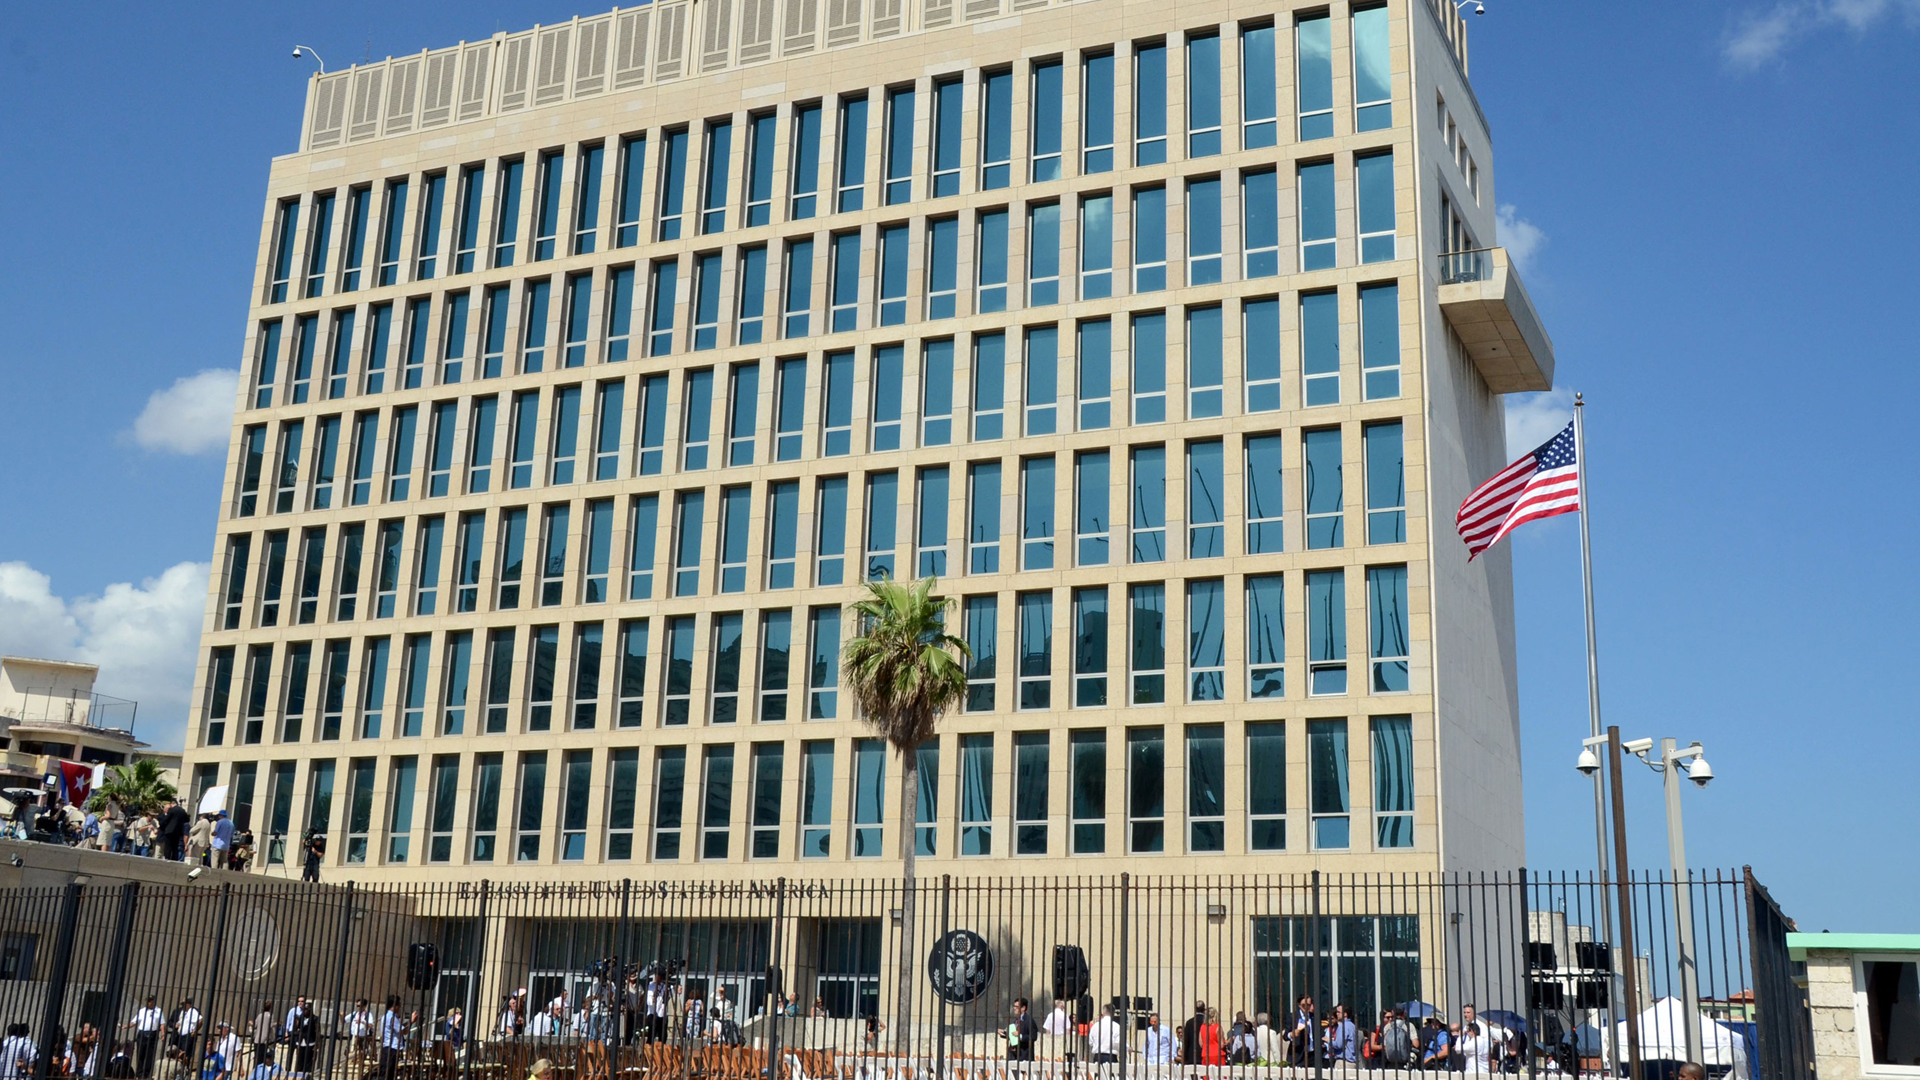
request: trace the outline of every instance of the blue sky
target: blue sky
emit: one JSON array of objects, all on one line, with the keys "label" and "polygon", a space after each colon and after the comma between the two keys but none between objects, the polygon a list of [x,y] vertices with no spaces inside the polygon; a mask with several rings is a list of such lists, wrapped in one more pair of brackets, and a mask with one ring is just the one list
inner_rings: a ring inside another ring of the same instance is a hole
[{"label": "blue sky", "polygon": [[[1518,423],[1543,434],[1558,426],[1571,388],[1586,392],[1604,709],[1628,734],[1704,740],[1719,780],[1684,796],[1694,865],[1751,865],[1806,929],[1920,931],[1920,871],[1907,829],[1920,815],[1920,711],[1898,672],[1914,661],[1916,511],[1898,416],[1912,414],[1920,355],[1912,319],[1897,314],[1915,279],[1920,0],[1754,0],[1596,5],[1530,0],[1486,0],[1488,15],[1470,20],[1475,85],[1494,132],[1496,191],[1510,248],[1527,249],[1527,282],[1556,342],[1561,396],[1528,402]],[[92,657],[106,663],[101,690],[145,701],[142,729],[177,740],[200,618],[231,384],[199,373],[237,367],[268,157],[294,148],[308,65],[287,55],[296,41],[318,48],[332,67],[575,15],[564,3],[469,2],[436,11],[373,3],[239,5],[187,19],[157,7],[80,20],[54,5],[21,7],[0,36],[0,171],[0,229],[12,256],[0,261],[0,650]],[[1530,865],[1574,869],[1592,864],[1590,789],[1570,767],[1587,724],[1575,518],[1561,517],[1515,536]],[[1628,776],[1635,865],[1665,864],[1658,778],[1644,771]]]}]

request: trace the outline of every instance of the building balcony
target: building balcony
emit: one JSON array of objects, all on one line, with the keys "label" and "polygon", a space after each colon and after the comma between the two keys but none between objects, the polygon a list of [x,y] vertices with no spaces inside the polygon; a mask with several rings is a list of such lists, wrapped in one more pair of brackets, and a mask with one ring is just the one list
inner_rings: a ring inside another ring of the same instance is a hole
[{"label": "building balcony", "polygon": [[1496,247],[1442,255],[1438,301],[1443,316],[1461,340],[1470,359],[1495,394],[1551,390],[1555,363],[1551,342],[1505,249]]}]

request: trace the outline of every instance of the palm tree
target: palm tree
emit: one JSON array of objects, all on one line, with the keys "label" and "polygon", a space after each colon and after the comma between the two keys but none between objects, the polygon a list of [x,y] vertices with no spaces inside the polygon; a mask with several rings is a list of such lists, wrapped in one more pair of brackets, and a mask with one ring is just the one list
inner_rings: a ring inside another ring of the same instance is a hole
[{"label": "palm tree", "polygon": [[87,802],[87,809],[97,811],[105,809],[109,801],[117,803],[130,815],[158,811],[177,795],[175,786],[167,781],[159,764],[151,759],[139,759],[128,765],[113,765],[108,767],[106,776]]},{"label": "palm tree", "polygon": [[964,642],[945,632],[945,618],[951,599],[933,593],[938,578],[928,576],[908,585],[889,580],[867,581],[868,597],[849,606],[859,629],[842,650],[843,679],[868,725],[890,743],[902,764],[900,827],[903,884],[902,919],[896,995],[895,1046],[906,1037],[910,1011],[914,948],[919,746],[934,734],[940,718],[961,700],[966,690],[966,671],[961,660],[971,654]]}]

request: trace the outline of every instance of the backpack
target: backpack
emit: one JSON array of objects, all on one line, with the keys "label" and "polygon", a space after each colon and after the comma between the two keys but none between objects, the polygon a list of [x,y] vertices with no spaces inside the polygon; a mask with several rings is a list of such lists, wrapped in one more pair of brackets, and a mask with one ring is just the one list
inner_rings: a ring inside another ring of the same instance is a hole
[{"label": "backpack", "polygon": [[1383,1056],[1389,1064],[1398,1066],[1409,1062],[1412,1055],[1412,1042],[1405,1023],[1395,1021],[1387,1026],[1382,1039]]}]

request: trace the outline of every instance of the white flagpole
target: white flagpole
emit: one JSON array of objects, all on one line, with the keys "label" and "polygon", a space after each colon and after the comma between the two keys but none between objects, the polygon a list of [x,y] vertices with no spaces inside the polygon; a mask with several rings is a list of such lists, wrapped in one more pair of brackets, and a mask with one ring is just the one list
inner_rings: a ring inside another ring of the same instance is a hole
[{"label": "white flagpole", "polygon": [[[1576,393],[1573,422],[1575,442],[1577,479],[1580,501],[1579,526],[1589,690],[1590,734],[1596,738],[1602,734],[1589,528],[1590,494],[1587,480],[1583,422],[1584,402],[1582,393]],[[1604,769],[1593,773],[1597,863],[1599,882],[1600,932],[1609,933],[1613,922],[1612,906],[1607,885],[1609,873],[1607,810]],[[1609,1012],[1615,1016],[1621,1005],[1617,1000],[1620,971],[1616,969],[1609,980],[1614,992],[1609,995],[1613,1007]],[[1632,964],[1635,958],[1623,955],[1622,962]],[[1637,1005],[1628,1001],[1624,1007],[1632,1011]],[[1624,873],[1626,868],[1616,868],[1617,872]],[[1610,1015],[1609,1034],[1613,1030]]]}]

